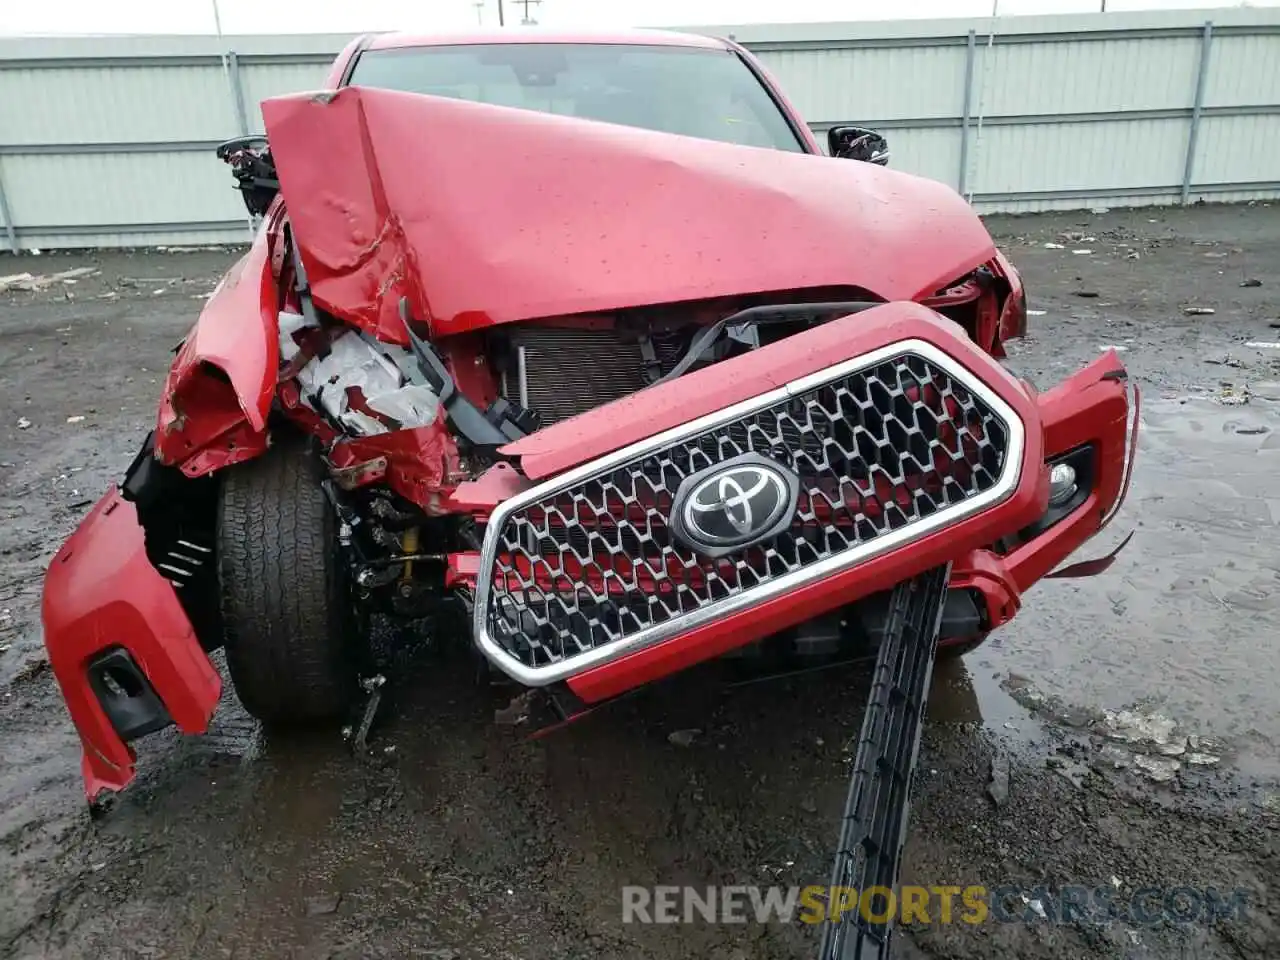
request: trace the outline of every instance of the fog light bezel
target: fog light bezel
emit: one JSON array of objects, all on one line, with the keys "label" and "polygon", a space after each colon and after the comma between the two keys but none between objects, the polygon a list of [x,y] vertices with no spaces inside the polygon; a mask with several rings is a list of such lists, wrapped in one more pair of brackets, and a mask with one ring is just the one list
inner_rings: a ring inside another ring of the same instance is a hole
[{"label": "fog light bezel", "polygon": [[142,670],[125,648],[117,646],[104,651],[86,665],[87,680],[104,714],[122,740],[129,742],[173,724],[172,717]]},{"label": "fog light bezel", "polygon": [[1074,470],[1074,488],[1069,495],[1055,503],[1051,495],[1046,511],[1041,518],[998,543],[997,548],[1000,553],[1007,553],[1040,535],[1075,512],[1088,499],[1094,484],[1094,466],[1096,458],[1096,447],[1090,443],[1058,455],[1045,462],[1051,472],[1057,466],[1066,466]]}]

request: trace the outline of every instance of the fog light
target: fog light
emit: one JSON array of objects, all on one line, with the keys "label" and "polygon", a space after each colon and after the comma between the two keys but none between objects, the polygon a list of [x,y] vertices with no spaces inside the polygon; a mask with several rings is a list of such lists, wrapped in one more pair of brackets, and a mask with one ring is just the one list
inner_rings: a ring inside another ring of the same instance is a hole
[{"label": "fog light", "polygon": [[1064,463],[1059,463],[1052,467],[1050,477],[1050,488],[1049,505],[1054,506],[1059,506],[1067,502],[1075,495],[1077,488],[1075,469],[1071,465]]}]

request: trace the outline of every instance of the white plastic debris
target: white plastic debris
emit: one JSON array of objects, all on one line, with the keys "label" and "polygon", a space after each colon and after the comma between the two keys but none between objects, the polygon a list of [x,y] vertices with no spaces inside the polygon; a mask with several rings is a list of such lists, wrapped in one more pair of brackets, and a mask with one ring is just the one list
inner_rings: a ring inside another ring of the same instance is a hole
[{"label": "white plastic debris", "polygon": [[1245,344],[1250,348],[1280,350],[1280,342],[1262,341],[1252,341]]},{"label": "white plastic debris", "polygon": [[1185,760],[1188,764],[1200,766],[1210,766],[1218,764],[1221,758],[1211,754],[1197,752],[1186,754]]},{"label": "white plastic debris", "polygon": [[13,274],[0,278],[0,292],[11,290],[31,292],[40,292],[45,291],[55,284],[73,285],[79,279],[99,274],[99,269],[90,267],[80,267],[46,275],[34,275],[30,273]]},{"label": "white plastic debris", "polygon": [[1093,251],[1087,248],[1073,249],[1072,252],[1075,255],[1091,255]]},{"label": "white plastic debris", "polygon": [[32,422],[27,417],[20,417],[17,422],[17,426],[19,430],[27,430],[32,426]]},{"label": "white plastic debris", "polygon": [[1043,245],[1045,249],[1052,249],[1056,250],[1065,249],[1064,245],[1059,243],[1051,242],[1047,242]]},{"label": "white plastic debris", "polygon": [[74,424],[82,422],[87,418],[82,415],[75,415],[67,418],[66,422],[69,424]]},{"label": "white plastic debris", "polygon": [[70,283],[82,278],[86,278],[95,275],[100,272],[97,268],[89,267],[79,267],[66,270],[53,275],[51,279],[58,280],[64,283]]},{"label": "white plastic debris", "polygon": [[1047,312],[1043,310],[1031,310],[1027,310],[1027,315],[1035,317],[1045,316]]},{"label": "white plastic debris", "polygon": [[300,348],[295,338],[296,333],[314,325],[309,323],[303,316],[283,310],[278,316],[278,331],[280,358],[282,365],[291,361],[297,356]]},{"label": "white plastic debris", "polygon": [[390,417],[405,426],[422,426],[430,424],[435,420],[438,409],[438,396],[428,385],[407,384],[387,393],[366,398],[369,406],[377,412]]},{"label": "white plastic debris", "polygon": [[28,272],[0,276],[0,294],[10,289],[23,289],[35,280],[35,276]]},{"label": "white plastic debris", "polygon": [[[415,362],[409,350],[374,340],[355,330],[350,330],[329,341],[327,355],[310,360],[296,375],[304,400],[309,406],[318,402],[322,411],[358,435],[371,435],[389,432],[393,428],[361,407],[395,421],[400,429],[427,426],[436,420],[439,406],[438,396],[429,386],[409,382],[408,372],[415,369]],[[278,316],[281,361],[288,364],[298,355],[300,348],[294,334],[314,325],[298,314],[283,312]]]},{"label": "white plastic debris", "polygon": [[1107,736],[1113,739],[1135,743],[1143,742],[1155,744],[1163,744],[1168,743],[1176,725],[1176,721],[1158,714],[1143,714],[1136,711],[1127,710],[1118,712],[1106,711],[1104,718]]},{"label": "white plastic debris", "polygon": [[1047,915],[1045,910],[1041,901],[1037,899],[1030,899],[1024,893],[1021,897],[1023,903],[1027,906],[1038,916],[1042,919],[1046,919]]},{"label": "white plastic debris", "polygon": [[1135,766],[1141,770],[1148,778],[1155,782],[1168,782],[1175,777],[1181,766],[1180,761],[1144,755],[1137,755],[1134,760]]},{"label": "white plastic debris", "polygon": [[1184,309],[1184,314],[1192,316],[1201,316],[1214,315],[1216,311],[1212,308],[1195,306],[1190,306]]}]

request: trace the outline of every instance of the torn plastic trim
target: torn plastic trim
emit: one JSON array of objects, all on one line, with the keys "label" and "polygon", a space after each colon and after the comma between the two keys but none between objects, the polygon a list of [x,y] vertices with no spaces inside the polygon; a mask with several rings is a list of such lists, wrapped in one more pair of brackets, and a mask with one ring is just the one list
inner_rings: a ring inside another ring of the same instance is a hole
[{"label": "torn plastic trim", "polygon": [[[283,311],[279,315],[279,342],[282,367],[298,384],[301,403],[322,414],[355,436],[372,436],[397,430],[428,426],[437,421],[440,399],[428,384],[414,382],[415,365],[411,354],[404,348],[382,342],[352,328],[340,328],[324,342],[324,348],[308,359],[295,337],[301,331],[321,331],[319,324],[304,315]],[[297,359],[307,360],[293,371]]]}]

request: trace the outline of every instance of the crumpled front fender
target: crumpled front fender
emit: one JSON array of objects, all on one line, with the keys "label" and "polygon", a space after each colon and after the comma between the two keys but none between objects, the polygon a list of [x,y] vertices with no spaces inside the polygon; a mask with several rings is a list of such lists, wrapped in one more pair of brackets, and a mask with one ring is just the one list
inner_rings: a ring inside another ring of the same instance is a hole
[{"label": "crumpled front fender", "polygon": [[267,417],[275,396],[279,356],[277,327],[278,295],[272,264],[272,247],[278,240],[283,208],[277,203],[247,253],[223,277],[179,351],[166,379],[157,422],[155,449],[158,460],[170,466],[180,466],[188,476],[197,476],[253,457],[265,450]]},{"label": "crumpled front fender", "polygon": [[42,605],[44,638],[49,660],[84,748],[82,769],[90,801],[104,790],[121,790],[134,778],[135,752],[115,730],[90,682],[87,666],[99,655],[116,648],[126,651],[144,674],[175,724],[186,733],[204,733],[221,694],[221,678],[204,652],[171,584],[156,571],[146,556],[144,535],[133,506],[114,487],[94,508],[54,557],[45,576]]}]

